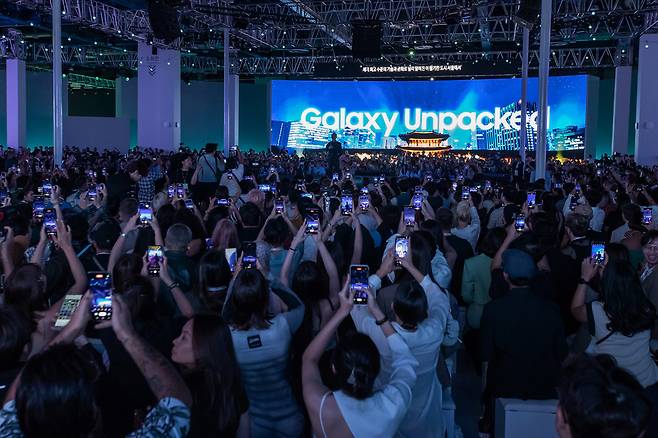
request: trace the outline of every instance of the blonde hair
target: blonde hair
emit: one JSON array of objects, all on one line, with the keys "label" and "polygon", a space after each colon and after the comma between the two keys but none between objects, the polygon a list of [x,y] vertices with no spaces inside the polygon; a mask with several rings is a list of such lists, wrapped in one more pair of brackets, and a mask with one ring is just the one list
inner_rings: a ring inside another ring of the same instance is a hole
[{"label": "blonde hair", "polygon": [[470,223],[471,219],[470,208],[468,201],[460,201],[457,206],[456,209],[456,216],[458,221],[462,221]]}]

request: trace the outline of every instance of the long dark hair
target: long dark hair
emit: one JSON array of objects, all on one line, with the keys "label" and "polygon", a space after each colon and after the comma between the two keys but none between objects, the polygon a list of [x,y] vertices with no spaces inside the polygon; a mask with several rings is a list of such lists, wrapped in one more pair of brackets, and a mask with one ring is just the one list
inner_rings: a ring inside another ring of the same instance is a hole
[{"label": "long dark hair", "polygon": [[271,316],[268,311],[269,297],[269,284],[260,271],[253,269],[244,269],[237,276],[234,282],[230,303],[232,307],[231,318],[229,322],[239,330],[247,330],[251,328],[264,329],[269,327],[269,320]]},{"label": "long dark hair", "polygon": [[332,356],[332,362],[335,372],[337,382],[341,390],[350,396],[359,399],[364,399],[372,395],[375,380],[379,373],[380,369],[380,355],[373,341],[367,335],[360,333],[352,333],[340,339]]},{"label": "long dark hair", "polygon": [[241,414],[240,397],[244,390],[229,327],[221,317],[212,315],[198,315],[193,318],[192,341],[196,365],[195,374],[199,377],[201,386],[193,391],[194,401],[193,405],[192,428],[196,426],[204,429],[196,430],[197,436],[206,433],[213,436],[212,430],[205,430],[205,426],[212,426],[217,431],[227,431],[232,428],[237,428]]},{"label": "long dark hair", "polygon": [[221,313],[232,274],[225,255],[225,251],[216,249],[206,253],[201,259],[199,263],[199,281],[198,286],[199,290],[199,294],[211,311],[217,314]]},{"label": "long dark hair", "polygon": [[640,279],[630,263],[621,261],[609,261],[603,273],[601,281],[601,299],[604,304],[604,308],[610,321],[608,325],[608,330],[618,332],[626,336],[632,336],[637,333],[647,330],[651,330],[654,326],[656,315],[656,310],[643,291]]}]

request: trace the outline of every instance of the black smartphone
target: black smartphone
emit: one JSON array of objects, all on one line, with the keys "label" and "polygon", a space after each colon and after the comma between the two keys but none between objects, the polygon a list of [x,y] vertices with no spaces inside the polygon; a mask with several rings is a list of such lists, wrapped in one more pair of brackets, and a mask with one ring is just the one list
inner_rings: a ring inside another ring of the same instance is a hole
[{"label": "black smartphone", "polygon": [[370,200],[368,195],[361,195],[359,198],[359,204],[362,211],[368,211],[370,204]]},{"label": "black smartphone", "polygon": [[242,267],[245,269],[254,269],[257,267],[256,242],[246,242],[243,244],[243,248]]},{"label": "black smartphone", "polygon": [[461,199],[464,200],[468,200],[470,196],[470,190],[468,186],[464,186],[463,188],[462,186],[462,192]]},{"label": "black smartphone", "polygon": [[89,288],[92,294],[91,310],[92,316],[94,320],[110,320],[112,316],[112,290],[111,277],[109,273],[101,272],[89,272]]},{"label": "black smartphone", "polygon": [[341,214],[345,216],[349,216],[353,211],[353,199],[351,195],[343,195],[341,198]]},{"label": "black smartphone", "polygon": [[44,226],[47,237],[54,237],[57,233],[56,214],[55,209],[49,208],[44,210]]},{"label": "black smartphone", "polygon": [[139,206],[139,224],[142,225],[149,225],[153,218],[152,211],[149,204],[144,203],[140,203]]},{"label": "black smartphone", "polygon": [[414,210],[420,210],[422,209],[423,195],[418,193],[413,196],[412,201],[412,206]]},{"label": "black smartphone", "polygon": [[405,206],[403,216],[404,214],[404,222],[405,226],[409,227],[413,227],[415,224],[415,220],[416,210],[412,207],[406,207]]},{"label": "black smartphone", "polygon": [[34,197],[33,206],[33,215],[35,219],[43,219],[45,204],[44,198],[41,196],[36,196]]},{"label": "black smartphone", "polygon": [[522,213],[518,213],[515,219],[515,229],[520,232],[524,230],[525,228],[525,215]]},{"label": "black smartphone", "polygon": [[605,244],[601,242],[593,242],[591,246],[591,255],[592,261],[596,264],[603,264],[605,257]]},{"label": "black smartphone", "polygon": [[650,208],[644,208],[643,210],[642,223],[645,225],[649,225],[652,223],[653,219],[653,210]]},{"label": "black smartphone", "polygon": [[319,216],[318,214],[313,212],[314,213],[309,213],[306,219],[306,233],[311,234],[316,234],[318,233],[320,228],[319,221]]},{"label": "black smartphone", "polygon": [[185,205],[187,209],[189,209],[193,210],[194,208],[194,203],[192,199],[186,199],[185,201]]},{"label": "black smartphone", "polygon": [[367,290],[369,286],[368,280],[369,274],[369,269],[368,265],[350,265],[350,288],[354,295],[354,304],[359,305],[363,305],[367,304]]},{"label": "black smartphone", "polygon": [[46,196],[50,196],[52,193],[52,185],[50,181],[44,181],[42,185],[43,189],[43,194]]},{"label": "black smartphone", "polygon": [[159,276],[160,270],[159,262],[163,260],[163,253],[161,245],[153,245],[147,247],[147,269],[149,276]]},{"label": "black smartphone", "polygon": [[395,263],[397,266],[401,266],[401,260],[407,255],[409,244],[409,238],[405,236],[397,236],[395,242]]},{"label": "black smartphone", "polygon": [[280,198],[277,198],[275,201],[275,213],[278,214],[283,214],[284,212],[284,200]]},{"label": "black smartphone", "polygon": [[536,205],[536,192],[532,191],[527,193],[527,204],[528,208],[534,208]]},{"label": "black smartphone", "polygon": [[226,206],[226,207],[230,206],[230,202],[229,199],[225,198],[218,198],[220,199],[216,199],[214,203],[214,206]]}]

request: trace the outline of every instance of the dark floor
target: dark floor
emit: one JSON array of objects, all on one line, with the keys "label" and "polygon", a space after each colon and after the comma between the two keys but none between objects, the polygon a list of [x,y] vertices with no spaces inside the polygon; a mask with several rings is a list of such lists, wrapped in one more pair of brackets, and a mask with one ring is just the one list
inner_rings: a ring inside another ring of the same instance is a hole
[{"label": "dark floor", "polygon": [[455,421],[460,428],[465,438],[478,438],[477,422],[479,418],[481,408],[480,404],[481,384],[481,378],[477,376],[473,362],[462,348],[458,354],[457,373],[453,383],[453,395],[456,407],[456,417]]}]

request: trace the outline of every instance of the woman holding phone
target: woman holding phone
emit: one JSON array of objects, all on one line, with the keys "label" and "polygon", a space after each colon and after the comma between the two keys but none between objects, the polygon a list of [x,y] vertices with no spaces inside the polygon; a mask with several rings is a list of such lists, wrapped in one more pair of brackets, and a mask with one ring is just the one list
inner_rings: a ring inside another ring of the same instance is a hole
[{"label": "woman holding phone", "polygon": [[357,438],[379,437],[383,438],[395,436],[412,400],[412,389],[416,381],[416,369],[418,363],[401,337],[386,318],[368,289],[367,306],[392,354],[392,370],[388,384],[378,391],[373,388],[380,371],[380,356],[373,340],[363,333],[356,333],[340,339],[332,358],[332,369],[340,390],[332,391],[323,383],[320,373],[319,361],[341,322],[348,317],[354,306],[354,293],[349,289],[349,279],[340,294],[340,307],[304,352],[302,378],[305,405],[308,411],[315,436],[320,438],[353,436]]}]

